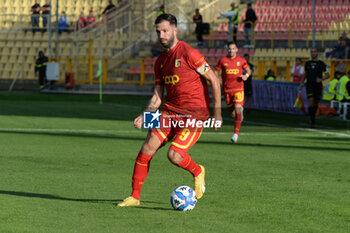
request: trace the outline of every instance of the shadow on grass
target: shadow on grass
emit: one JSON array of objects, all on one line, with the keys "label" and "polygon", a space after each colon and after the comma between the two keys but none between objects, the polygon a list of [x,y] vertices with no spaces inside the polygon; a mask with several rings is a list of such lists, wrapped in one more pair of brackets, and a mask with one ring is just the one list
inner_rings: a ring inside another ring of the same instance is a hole
[{"label": "shadow on grass", "polygon": [[[230,142],[216,141],[211,141],[199,140],[196,144],[220,145],[234,147],[232,146],[254,147],[276,148],[297,149],[322,150],[337,151],[349,151],[349,147],[342,148],[336,147],[326,147],[321,145],[319,146],[310,146],[288,145],[267,144],[263,143],[247,143],[241,142],[234,145]],[[143,134],[138,137],[133,136],[109,135],[104,135],[85,133],[59,133],[39,132],[17,131],[4,130],[0,130],[0,134],[3,133],[25,134],[32,135],[60,136],[75,137],[98,138],[108,139],[131,140],[137,140],[144,141],[146,138]],[[338,140],[335,137],[334,140]]]},{"label": "shadow on grass", "polygon": [[10,191],[0,190],[0,194],[7,195],[20,196],[24,197],[39,198],[48,199],[63,200],[68,201],[87,202],[99,203],[102,202],[116,202],[123,201],[120,199],[116,199],[112,200],[106,199],[83,199],[71,198],[61,197],[56,195],[48,194],[32,193],[26,192]]},{"label": "shadow on grass", "polygon": [[[318,140],[327,141],[343,142],[350,142],[350,138],[348,137],[340,138],[342,137],[332,137],[326,136],[328,137],[301,137],[299,138],[310,140]],[[331,142],[333,143],[335,142]]]},{"label": "shadow on grass", "polygon": [[98,97],[97,95],[63,95],[28,93],[0,93],[0,115],[9,116],[45,117],[55,117],[68,118],[110,120],[123,120],[128,121],[132,120],[139,115],[148,101],[148,98],[137,96],[104,96],[104,104],[99,104]]},{"label": "shadow on grass", "polygon": [[35,132],[21,131],[1,130],[0,129],[0,134],[2,133],[21,134],[34,135],[53,136],[73,137],[92,138],[114,139],[133,140],[144,140],[147,138],[143,135],[138,136],[140,137],[134,136],[124,136],[114,135],[102,134],[82,133],[70,133],[64,132],[66,133],[52,132]]},{"label": "shadow on grass", "polygon": [[[137,208],[144,209],[155,210],[170,211],[172,211],[173,213],[174,209],[172,208],[158,207],[153,207],[139,206],[135,207]],[[142,202],[144,202],[143,200]]]},{"label": "shadow on grass", "polygon": [[[82,202],[101,203],[110,203],[110,202],[116,205],[116,203],[123,201],[122,199],[87,199],[73,198],[61,197],[56,195],[48,194],[32,193],[26,192],[10,191],[0,190],[0,195],[8,195],[25,197],[36,198],[49,199],[58,200],[69,201]],[[161,202],[147,201],[143,201],[142,202],[146,203],[161,204],[165,204]],[[150,207],[139,207],[142,208],[146,208],[153,209],[151,208],[158,209],[164,209],[166,208]]]},{"label": "shadow on grass", "polygon": [[199,141],[196,143],[203,144],[221,145],[225,145],[233,147],[255,147],[274,148],[278,148],[295,149],[299,149],[304,150],[302,149],[316,150],[320,150],[339,151],[349,151],[350,147],[344,148],[333,147],[315,146],[308,146],[288,145],[284,145],[256,143],[248,143],[240,142],[236,144],[233,145],[232,142],[204,141]]}]

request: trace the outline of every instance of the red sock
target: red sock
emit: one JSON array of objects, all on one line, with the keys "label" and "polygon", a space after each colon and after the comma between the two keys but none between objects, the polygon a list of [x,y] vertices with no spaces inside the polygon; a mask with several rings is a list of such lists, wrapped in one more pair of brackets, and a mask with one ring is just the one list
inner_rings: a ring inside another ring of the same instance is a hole
[{"label": "red sock", "polygon": [[196,177],[201,173],[201,169],[199,165],[197,165],[187,153],[181,153],[181,155],[183,158],[183,159],[179,165],[178,163],[178,166],[188,171],[195,177]]},{"label": "red sock", "polygon": [[239,134],[240,127],[242,122],[242,117],[241,113],[236,113],[236,115],[234,123],[234,132],[235,134]]},{"label": "red sock", "polygon": [[140,194],[142,186],[148,174],[150,163],[152,156],[140,153],[142,152],[140,151],[136,159],[134,170],[132,178],[132,192],[131,196],[139,200],[140,198]]}]

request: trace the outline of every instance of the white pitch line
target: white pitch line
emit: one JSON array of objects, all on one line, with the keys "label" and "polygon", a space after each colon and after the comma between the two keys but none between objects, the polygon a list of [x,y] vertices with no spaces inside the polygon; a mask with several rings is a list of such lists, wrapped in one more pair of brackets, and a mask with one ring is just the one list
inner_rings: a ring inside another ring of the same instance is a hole
[{"label": "white pitch line", "polygon": [[14,132],[18,131],[31,132],[64,132],[83,133],[129,133],[133,132],[134,133],[139,133],[143,131],[135,130],[134,131],[128,130],[98,130],[80,129],[45,129],[35,128],[37,129],[29,128],[0,128],[0,131],[10,131]]},{"label": "white pitch line", "polygon": [[260,125],[264,126],[275,127],[284,128],[288,128],[303,131],[314,132],[323,134],[339,136],[340,137],[350,137],[350,134],[342,133],[340,133],[328,131],[317,129],[307,128],[293,127],[285,126],[274,124],[266,123],[256,122],[246,121],[247,123]]},{"label": "white pitch line", "polygon": [[[17,132],[58,132],[81,133],[101,133],[99,134],[105,133],[109,134],[128,133],[126,134],[135,133],[147,133],[147,131],[133,130],[102,130],[80,129],[58,129],[30,128],[0,128],[0,131]],[[327,135],[333,135],[341,137],[350,137],[350,135],[348,134],[333,132],[326,131],[315,129],[301,128],[297,128],[282,126],[275,124],[267,124],[259,122],[248,122],[254,124],[272,127],[287,128],[309,132],[314,133],[319,133]],[[292,134],[288,132],[282,133],[284,132],[269,132],[257,133],[241,132],[240,135],[247,135],[270,136],[300,136],[300,134]],[[203,132],[203,134],[210,134],[223,135],[232,134],[232,132]]]}]

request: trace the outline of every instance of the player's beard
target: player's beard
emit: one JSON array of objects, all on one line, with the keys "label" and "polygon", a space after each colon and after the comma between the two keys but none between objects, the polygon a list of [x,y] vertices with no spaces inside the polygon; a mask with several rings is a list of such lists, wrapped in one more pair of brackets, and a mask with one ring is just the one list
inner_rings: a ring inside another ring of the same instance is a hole
[{"label": "player's beard", "polygon": [[164,48],[168,49],[172,47],[174,43],[174,36],[173,36],[168,39],[165,40],[168,42],[162,42],[162,39],[160,39],[160,43]]},{"label": "player's beard", "polygon": [[234,58],[236,55],[236,53],[228,53],[228,54],[230,58]]}]

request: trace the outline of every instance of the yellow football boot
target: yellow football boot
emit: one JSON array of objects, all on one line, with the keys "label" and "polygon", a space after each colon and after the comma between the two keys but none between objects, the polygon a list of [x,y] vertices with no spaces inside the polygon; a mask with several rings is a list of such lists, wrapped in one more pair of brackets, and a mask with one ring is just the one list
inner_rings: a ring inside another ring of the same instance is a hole
[{"label": "yellow football boot", "polygon": [[200,199],[203,195],[205,191],[205,170],[204,166],[200,165],[199,165],[201,168],[201,173],[196,177],[194,177],[194,189],[196,193],[197,197],[197,199]]},{"label": "yellow football boot", "polygon": [[131,196],[127,197],[127,198],[123,200],[124,201],[118,204],[119,207],[134,206],[139,206],[140,204],[140,200],[138,200]]}]

